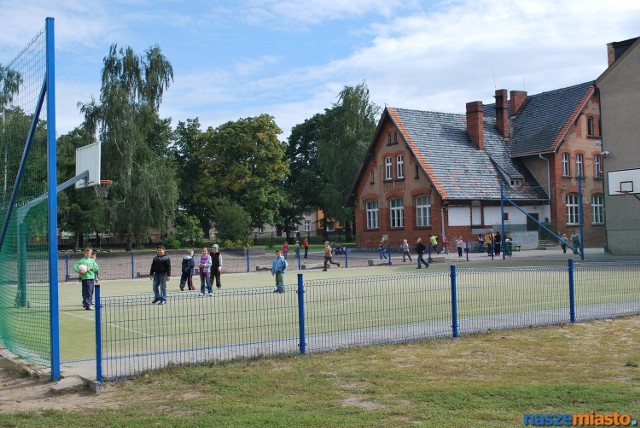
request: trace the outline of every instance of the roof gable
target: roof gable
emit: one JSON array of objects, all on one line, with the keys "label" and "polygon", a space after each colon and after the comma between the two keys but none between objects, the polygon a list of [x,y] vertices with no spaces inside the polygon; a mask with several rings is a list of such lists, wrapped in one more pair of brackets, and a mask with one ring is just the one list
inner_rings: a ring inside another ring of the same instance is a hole
[{"label": "roof gable", "polygon": [[587,82],[569,87],[546,92],[539,94],[528,96],[527,101],[512,121],[513,125],[513,134],[511,155],[515,157],[546,153],[555,152],[562,141],[566,133],[575,120],[587,101],[594,94],[594,87],[593,82]]}]

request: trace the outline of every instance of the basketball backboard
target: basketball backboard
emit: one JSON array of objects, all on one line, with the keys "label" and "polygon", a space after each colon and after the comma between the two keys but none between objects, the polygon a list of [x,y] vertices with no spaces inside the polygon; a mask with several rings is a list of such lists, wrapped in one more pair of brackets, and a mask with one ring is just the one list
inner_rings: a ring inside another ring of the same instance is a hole
[{"label": "basketball backboard", "polygon": [[80,180],[75,183],[75,188],[81,188],[93,186],[100,184],[101,162],[101,145],[99,142],[82,147],[76,149],[76,176],[88,170],[88,176],[86,180]]},{"label": "basketball backboard", "polygon": [[631,194],[640,194],[640,168],[635,169],[630,169],[615,171],[610,171],[607,173],[608,193],[611,196],[619,196]]}]

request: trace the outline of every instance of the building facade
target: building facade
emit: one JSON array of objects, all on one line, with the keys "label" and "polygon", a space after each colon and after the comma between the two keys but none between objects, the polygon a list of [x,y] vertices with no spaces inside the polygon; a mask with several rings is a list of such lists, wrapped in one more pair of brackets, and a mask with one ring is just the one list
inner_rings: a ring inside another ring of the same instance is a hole
[{"label": "building facade", "polygon": [[[354,182],[348,204],[355,208],[357,247],[376,247],[382,237],[395,247],[404,239],[414,241],[419,237],[438,236],[440,242],[462,236],[465,242],[475,243],[479,234],[485,234],[489,229],[500,230],[504,218],[505,230],[527,248],[537,248],[542,235],[533,219],[539,220],[559,235],[572,233],[578,226],[578,181],[582,182],[585,244],[602,245],[604,234],[602,195],[602,169],[595,164],[602,164],[599,134],[599,103],[593,82],[531,96],[522,91],[511,91],[509,100],[505,89],[495,91],[496,104],[487,105],[477,102],[466,103],[466,115],[421,111],[389,107],[385,108],[360,170]],[[501,194],[505,195],[519,206],[501,205]]]}]

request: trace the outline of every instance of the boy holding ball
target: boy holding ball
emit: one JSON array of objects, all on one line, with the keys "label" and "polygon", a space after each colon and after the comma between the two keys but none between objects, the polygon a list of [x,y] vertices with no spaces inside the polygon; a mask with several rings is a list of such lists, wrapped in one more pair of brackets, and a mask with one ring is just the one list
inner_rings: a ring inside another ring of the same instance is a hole
[{"label": "boy holding ball", "polygon": [[82,283],[82,304],[85,310],[94,310],[93,302],[93,298],[96,274],[98,273],[99,267],[96,261],[92,257],[92,247],[86,247],[83,251],[83,258],[74,264],[73,271],[79,273]]}]

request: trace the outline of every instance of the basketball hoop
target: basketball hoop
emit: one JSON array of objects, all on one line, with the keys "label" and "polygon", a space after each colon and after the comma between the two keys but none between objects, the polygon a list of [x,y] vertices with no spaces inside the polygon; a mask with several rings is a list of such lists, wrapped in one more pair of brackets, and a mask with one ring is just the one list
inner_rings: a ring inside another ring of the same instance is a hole
[{"label": "basketball hoop", "polygon": [[108,195],[110,188],[112,184],[112,180],[100,180],[99,184],[95,185],[94,188],[97,197],[102,198],[106,198]]}]

